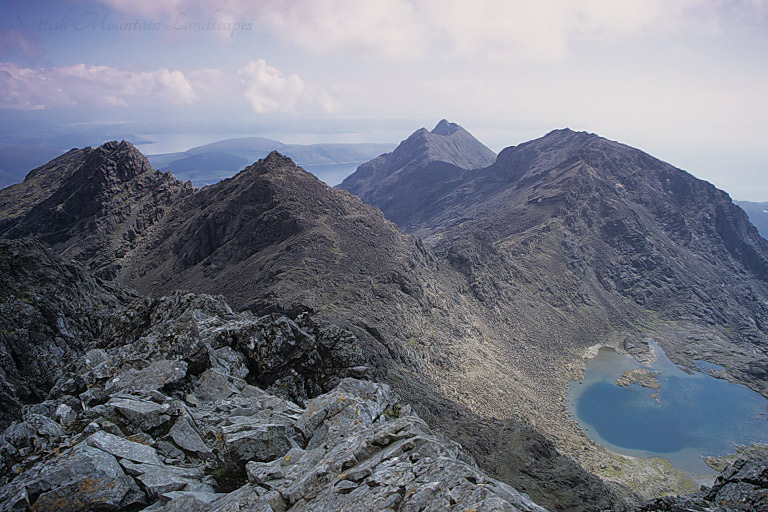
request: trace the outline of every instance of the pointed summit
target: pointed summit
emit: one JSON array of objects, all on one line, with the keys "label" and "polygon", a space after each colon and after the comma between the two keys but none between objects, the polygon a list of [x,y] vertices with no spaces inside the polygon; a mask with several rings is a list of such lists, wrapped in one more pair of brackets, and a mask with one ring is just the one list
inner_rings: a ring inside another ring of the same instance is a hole
[{"label": "pointed summit", "polygon": [[445,119],[442,119],[431,132],[431,134],[448,136],[453,134],[461,128],[458,124],[449,122]]},{"label": "pointed summit", "polygon": [[[421,127],[400,144],[393,152],[382,155],[362,165],[338,186],[358,196],[366,202],[380,208],[389,219],[396,223],[411,215],[428,196],[463,173],[491,165],[496,159],[495,153],[484,145],[458,124],[442,119],[431,132]],[[390,208],[387,198],[402,197],[403,193],[409,201],[400,201],[396,207]]]},{"label": "pointed summit", "polygon": [[113,278],[121,265],[119,260],[126,258],[148,232],[163,216],[168,207],[194,191],[194,186],[177,181],[171,173],[164,173],[154,170],[144,155],[130,143],[124,140],[108,142],[96,148],[75,149],[28,174],[25,182],[0,190],[0,205],[4,210],[0,218],[0,238],[20,238],[32,236],[51,245],[60,255],[79,260],[101,277]]}]

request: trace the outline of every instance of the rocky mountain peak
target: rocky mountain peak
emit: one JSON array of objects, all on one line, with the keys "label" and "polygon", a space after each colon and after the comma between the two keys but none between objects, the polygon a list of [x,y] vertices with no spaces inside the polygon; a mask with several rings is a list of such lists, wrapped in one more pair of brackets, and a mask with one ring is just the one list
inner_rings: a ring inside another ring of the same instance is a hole
[{"label": "rocky mountain peak", "polygon": [[463,127],[455,123],[450,122],[445,119],[442,119],[431,132],[432,134],[439,135],[448,136],[453,134],[457,131]]},{"label": "rocky mountain peak", "polygon": [[366,202],[382,209],[391,221],[398,223],[402,218],[388,215],[385,203],[389,198],[405,193],[412,197],[412,201],[399,204],[398,208],[417,209],[427,195],[434,193],[435,188],[453,180],[463,172],[486,167],[492,164],[496,158],[495,153],[484,145],[461,126],[442,119],[431,132],[424,128],[417,130],[397,147],[392,153],[384,154],[361,166],[338,186],[356,195]]},{"label": "rocky mountain peak", "polygon": [[179,182],[172,174],[155,171],[141,152],[127,141],[110,141],[98,147],[74,150],[38,169],[22,183],[0,191],[0,205],[14,205],[15,209],[3,215],[6,219],[0,219],[0,236],[7,238],[22,238],[30,235],[51,245],[62,254],[80,261],[103,277],[115,277],[119,264],[114,260],[120,260],[141,244],[143,238],[163,216],[166,209],[180,198],[195,193],[192,184]]}]

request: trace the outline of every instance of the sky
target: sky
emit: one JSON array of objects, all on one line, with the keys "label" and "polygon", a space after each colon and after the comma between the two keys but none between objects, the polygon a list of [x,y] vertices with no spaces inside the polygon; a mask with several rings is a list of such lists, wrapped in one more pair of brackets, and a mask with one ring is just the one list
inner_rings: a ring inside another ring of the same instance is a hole
[{"label": "sky", "polygon": [[562,126],[591,132],[638,147],[728,191],[736,199],[768,201],[768,0],[473,0],[85,0],[27,1],[0,0],[0,132],[4,139],[31,143],[52,128],[75,131],[88,127],[94,140],[103,134],[155,140],[157,144],[141,146],[146,153],[179,150],[231,136],[263,135],[291,143],[328,142],[398,142],[421,126],[433,127],[442,117],[460,123],[495,151],[530,140]]}]

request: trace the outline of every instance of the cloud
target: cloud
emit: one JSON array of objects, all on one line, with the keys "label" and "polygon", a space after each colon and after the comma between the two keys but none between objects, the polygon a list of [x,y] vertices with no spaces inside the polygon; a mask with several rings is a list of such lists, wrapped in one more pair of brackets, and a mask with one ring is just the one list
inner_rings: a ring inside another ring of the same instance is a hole
[{"label": "cloud", "polygon": [[187,105],[195,102],[198,98],[192,86],[181,71],[164,69],[149,71],[133,71],[105,66],[91,66],[80,64],[72,66],[34,69],[20,66],[17,62],[0,63],[0,108],[24,110],[79,105],[127,105],[131,103],[163,102],[178,105]]},{"label": "cloud", "polygon": [[476,0],[470,3],[463,0],[378,0],[372,3],[352,0],[175,0],[168,2],[121,0],[102,0],[108,5],[125,13],[168,19],[183,12],[188,17],[206,19],[215,13],[218,18],[243,23],[252,23],[277,40],[319,54],[345,53],[392,59],[414,60],[450,56],[472,59],[534,59],[555,60],[565,56],[574,42],[580,39],[625,37],[649,31],[673,34],[681,30],[718,28],[724,19],[764,19],[768,9],[767,0],[587,0]]},{"label": "cloud", "polygon": [[296,74],[285,75],[277,68],[267,65],[263,58],[255,61],[251,61],[237,72],[239,77],[243,94],[254,110],[259,113],[278,112],[294,112],[299,105],[305,107],[315,105],[320,106],[323,111],[330,112],[335,110],[338,106],[329,93],[315,88],[307,84]]},{"label": "cloud", "polygon": [[31,110],[78,106],[188,106],[194,104],[213,106],[233,106],[239,101],[248,103],[257,113],[284,112],[334,112],[341,106],[331,93],[306,82],[296,74],[286,75],[260,59],[249,62],[234,74],[214,68],[206,68],[185,72],[163,68],[149,71],[139,71],[107,66],[93,66],[82,64],[72,66],[33,69],[11,62],[0,62],[0,109]]}]

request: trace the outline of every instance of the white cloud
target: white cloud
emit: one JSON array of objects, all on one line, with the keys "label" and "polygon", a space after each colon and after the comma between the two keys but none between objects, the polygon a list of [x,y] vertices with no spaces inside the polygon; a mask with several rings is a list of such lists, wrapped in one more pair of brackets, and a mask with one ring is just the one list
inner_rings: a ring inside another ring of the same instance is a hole
[{"label": "white cloud", "polygon": [[245,97],[257,113],[280,112],[294,112],[298,106],[309,107],[317,105],[327,112],[335,110],[338,106],[328,92],[319,90],[306,83],[296,74],[285,75],[277,68],[267,65],[263,59],[252,61],[238,70],[242,90]]},{"label": "white cloud", "polygon": [[162,68],[157,70],[139,71],[107,66],[92,66],[81,64],[72,66],[33,69],[11,62],[0,62],[0,109],[30,110],[83,105],[90,106],[162,106],[167,105],[186,106],[194,104],[231,106],[245,100],[257,113],[280,112],[332,112],[340,109],[340,104],[331,93],[306,82],[296,74],[285,74],[260,59],[249,62],[235,73],[228,73],[216,68],[206,68],[185,72]]},{"label": "white cloud", "polygon": [[580,0],[474,0],[378,0],[374,2],[351,0],[175,0],[168,2],[121,0],[101,0],[124,13],[169,19],[183,12],[188,17],[206,19],[215,13],[217,18],[242,23],[252,23],[281,41],[314,53],[333,54],[340,52],[396,59],[414,59],[454,56],[475,59],[541,59],[550,60],[562,58],[575,40],[583,38],[610,38],[637,34],[645,31],[673,33],[682,29],[708,29],[719,26],[722,18],[764,18],[768,10],[767,0]]},{"label": "white cloud", "polygon": [[77,105],[125,105],[135,102],[143,103],[165,102],[177,105],[188,105],[199,99],[189,82],[181,71],[164,69],[139,72],[105,66],[91,66],[80,64],[72,66],[34,69],[21,66],[15,63],[0,63],[0,108],[25,110]]}]

